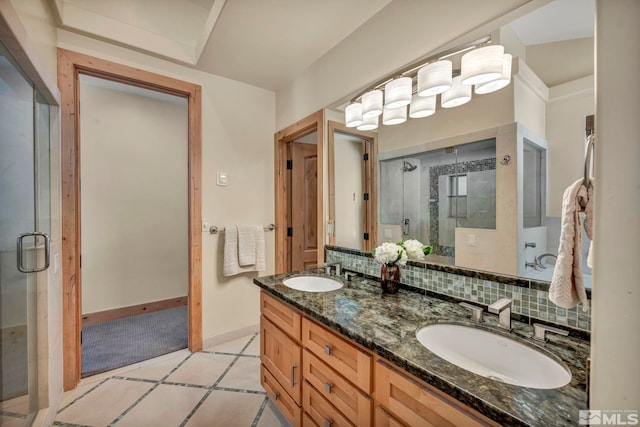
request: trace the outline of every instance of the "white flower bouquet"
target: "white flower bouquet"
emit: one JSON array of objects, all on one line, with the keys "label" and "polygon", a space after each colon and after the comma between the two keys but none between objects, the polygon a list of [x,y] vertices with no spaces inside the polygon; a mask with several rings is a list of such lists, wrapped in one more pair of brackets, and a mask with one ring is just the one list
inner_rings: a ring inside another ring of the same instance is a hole
[{"label": "white flower bouquet", "polygon": [[432,250],[432,246],[423,245],[420,241],[411,239],[409,240],[402,241],[397,244],[404,248],[407,253],[408,258],[412,260],[420,261],[424,260],[425,256],[430,254]]},{"label": "white flower bouquet", "polygon": [[381,264],[395,264],[406,265],[408,257],[406,251],[404,247],[398,244],[389,242],[385,242],[380,245],[374,249],[372,253],[376,261]]}]

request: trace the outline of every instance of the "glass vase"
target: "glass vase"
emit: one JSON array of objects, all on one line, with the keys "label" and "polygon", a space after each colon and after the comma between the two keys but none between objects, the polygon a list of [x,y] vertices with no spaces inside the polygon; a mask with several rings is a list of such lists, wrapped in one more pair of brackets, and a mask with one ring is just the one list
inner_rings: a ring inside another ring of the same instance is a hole
[{"label": "glass vase", "polygon": [[383,293],[393,294],[397,293],[399,289],[400,277],[400,270],[399,265],[395,264],[383,264],[381,270],[381,285]]}]

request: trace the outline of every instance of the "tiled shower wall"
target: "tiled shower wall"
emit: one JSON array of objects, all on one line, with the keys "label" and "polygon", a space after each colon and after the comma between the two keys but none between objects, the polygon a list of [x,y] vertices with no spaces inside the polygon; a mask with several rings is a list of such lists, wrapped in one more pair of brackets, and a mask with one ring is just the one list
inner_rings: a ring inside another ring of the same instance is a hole
[{"label": "tiled shower wall", "polygon": [[[503,297],[510,298],[512,302],[512,312],[537,319],[586,331],[590,331],[591,325],[590,311],[585,313],[580,306],[569,309],[560,308],[549,301],[548,291],[536,288],[543,287],[532,281],[526,279],[504,276],[503,281],[495,280],[489,280],[485,277],[493,277],[500,280],[500,275],[487,274],[470,270],[465,270],[470,275],[458,274],[434,269],[429,266],[407,265],[401,267],[401,279],[402,283],[421,289],[484,305],[488,305]],[[329,263],[340,262],[343,268],[379,278],[381,266],[369,255],[363,252],[343,249],[335,247],[327,247],[325,251],[325,261]],[[452,270],[465,271],[455,267],[443,267]]]}]

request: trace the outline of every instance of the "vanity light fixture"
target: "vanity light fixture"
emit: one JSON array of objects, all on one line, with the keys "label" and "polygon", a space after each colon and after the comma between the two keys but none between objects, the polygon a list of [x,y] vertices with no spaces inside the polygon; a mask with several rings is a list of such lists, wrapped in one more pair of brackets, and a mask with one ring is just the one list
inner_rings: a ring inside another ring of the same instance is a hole
[{"label": "vanity light fixture", "polygon": [[388,82],[384,87],[385,109],[396,109],[410,104],[412,95],[412,78],[408,77],[399,77]]},{"label": "vanity light fixture", "polygon": [[493,92],[508,86],[511,80],[512,62],[512,54],[504,54],[503,59],[503,68],[502,75],[498,78],[494,80],[484,83],[476,85],[474,91],[477,94],[485,94]]},{"label": "vanity light fixture", "polygon": [[383,106],[383,94],[382,90],[375,89],[366,93],[362,97],[363,115],[363,119],[369,119],[375,117],[377,117],[382,114]]},{"label": "vanity light fixture", "polygon": [[[410,118],[428,117],[436,112],[437,95],[443,108],[450,108],[465,104],[471,100],[474,85],[476,94],[490,93],[506,86],[511,82],[511,55],[504,53],[504,47],[499,45],[491,45],[491,36],[486,36],[472,42],[464,44],[417,61],[384,77],[356,95],[345,109],[345,122],[348,127],[355,127],[359,130],[372,130],[377,128],[379,123],[378,116],[383,115],[382,124],[389,125],[403,123],[407,118],[407,104]],[[461,55],[461,70],[453,70],[453,61],[446,59],[455,55]],[[416,86],[412,87],[415,80]]]},{"label": "vanity light fixture", "polygon": [[410,106],[409,117],[414,118],[421,118],[429,116],[434,114],[436,110],[436,95],[430,96],[419,96],[418,94],[414,94]]},{"label": "vanity light fixture", "polygon": [[383,113],[383,117],[382,121],[383,125],[395,125],[403,123],[407,120],[407,108],[408,107],[404,106],[399,108],[392,108],[384,107]]},{"label": "vanity light fixture", "polygon": [[440,94],[451,88],[452,84],[452,69],[453,65],[451,61],[447,60],[441,60],[426,65],[418,70],[417,77],[417,92],[419,96],[424,97]]},{"label": "vanity light fixture", "polygon": [[441,106],[444,108],[451,108],[459,106],[464,104],[470,101],[472,96],[472,87],[468,85],[462,84],[462,79],[461,75],[453,78],[453,84],[452,88],[445,92],[441,96]]},{"label": "vanity light fixture", "polygon": [[353,127],[360,126],[363,122],[363,107],[361,103],[352,103],[345,108],[345,123],[347,127]]},{"label": "vanity light fixture", "polygon": [[497,79],[502,75],[503,67],[504,47],[500,45],[491,45],[471,50],[462,56],[461,65],[461,83],[465,85],[475,85],[485,83]]},{"label": "vanity light fixture", "polygon": [[362,131],[369,131],[374,130],[378,128],[378,123],[379,119],[377,115],[374,117],[364,118],[362,124],[356,127],[357,130]]}]

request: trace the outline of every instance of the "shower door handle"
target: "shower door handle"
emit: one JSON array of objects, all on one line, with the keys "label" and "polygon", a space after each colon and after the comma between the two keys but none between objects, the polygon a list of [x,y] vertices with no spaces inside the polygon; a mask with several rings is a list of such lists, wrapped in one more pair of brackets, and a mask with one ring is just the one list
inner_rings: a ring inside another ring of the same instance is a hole
[{"label": "shower door handle", "polygon": [[407,218],[404,220],[403,229],[403,235],[408,235],[410,230],[410,220],[411,219]]},{"label": "shower door handle", "polygon": [[[25,273],[30,273],[41,272],[47,270],[50,264],[50,238],[48,234],[41,232],[31,232],[25,233],[19,235],[17,239],[16,245],[17,249],[17,267],[20,272]],[[24,267],[23,246],[23,239],[28,236],[32,236],[37,239],[37,237],[43,237],[45,245],[44,249],[45,251],[45,258],[43,267],[37,267],[32,269],[28,269]]]}]

